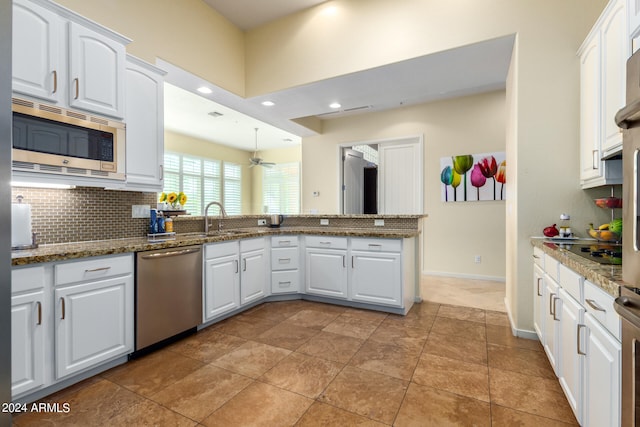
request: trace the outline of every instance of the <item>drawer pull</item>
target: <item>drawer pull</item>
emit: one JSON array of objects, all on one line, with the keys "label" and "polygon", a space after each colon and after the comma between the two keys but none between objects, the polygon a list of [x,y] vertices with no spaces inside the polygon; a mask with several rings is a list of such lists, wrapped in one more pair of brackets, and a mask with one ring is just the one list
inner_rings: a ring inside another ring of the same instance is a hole
[{"label": "drawer pull", "polygon": [[40,301],[36,302],[38,320],[37,321],[37,325],[41,325],[42,323],[42,305]]},{"label": "drawer pull", "polygon": [[106,271],[112,268],[110,267],[99,267],[101,268],[89,269],[85,269],[85,273],[93,273],[97,272]]},{"label": "drawer pull", "polygon": [[581,328],[586,328],[586,325],[578,324],[577,327],[577,354],[586,356],[587,355],[586,352],[581,351],[581,337],[580,332]]},{"label": "drawer pull", "polygon": [[540,285],[542,278],[537,278],[537,294],[538,296],[542,296],[542,294],[540,290]]},{"label": "drawer pull", "polygon": [[279,243],[277,244],[282,245],[288,245],[292,242],[289,240],[281,240],[277,242]]},{"label": "drawer pull", "polygon": [[377,244],[369,243],[368,246],[371,247],[376,247],[381,248],[382,246],[381,244]]},{"label": "drawer pull", "polygon": [[289,287],[291,285],[291,281],[279,281],[278,283],[282,288],[282,285],[288,285],[285,287]]},{"label": "drawer pull", "polygon": [[290,263],[291,259],[292,258],[279,258],[279,262],[282,263]]},{"label": "drawer pull", "polygon": [[329,241],[320,241],[322,242],[318,242],[322,245],[331,245],[331,242]]},{"label": "drawer pull", "polygon": [[592,308],[597,311],[607,312],[606,311],[606,310],[599,306],[594,300],[590,299],[585,299],[585,302]]},{"label": "drawer pull", "polygon": [[61,302],[61,320],[64,320],[65,318],[66,311],[65,306],[65,301],[64,297],[62,297],[60,298]]}]

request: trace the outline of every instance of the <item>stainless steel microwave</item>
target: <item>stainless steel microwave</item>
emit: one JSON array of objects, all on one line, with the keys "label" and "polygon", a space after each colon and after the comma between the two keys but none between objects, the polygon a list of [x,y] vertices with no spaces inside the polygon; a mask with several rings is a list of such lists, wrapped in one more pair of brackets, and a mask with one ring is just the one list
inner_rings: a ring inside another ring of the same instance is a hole
[{"label": "stainless steel microwave", "polygon": [[66,175],[89,178],[102,178],[124,180],[125,152],[125,127],[124,123],[84,113],[20,98],[12,98],[13,128],[12,170],[17,171],[24,171]]}]

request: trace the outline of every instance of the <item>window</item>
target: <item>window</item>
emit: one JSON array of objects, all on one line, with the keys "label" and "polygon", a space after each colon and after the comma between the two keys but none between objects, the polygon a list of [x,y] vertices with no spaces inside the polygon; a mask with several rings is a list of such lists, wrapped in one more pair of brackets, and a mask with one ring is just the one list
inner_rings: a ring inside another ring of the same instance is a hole
[{"label": "window", "polygon": [[265,213],[300,214],[300,164],[296,162],[294,163],[283,163],[275,165],[273,168],[263,168],[263,204]]},{"label": "window", "polygon": [[[165,153],[164,160],[164,193],[184,191],[188,198],[185,208],[190,214],[200,216],[204,214],[205,206],[212,201],[222,201],[228,214],[241,215],[241,166],[231,163],[223,162],[219,160],[201,158],[177,153]],[[210,211],[213,215],[218,213],[218,207],[213,207]]]}]

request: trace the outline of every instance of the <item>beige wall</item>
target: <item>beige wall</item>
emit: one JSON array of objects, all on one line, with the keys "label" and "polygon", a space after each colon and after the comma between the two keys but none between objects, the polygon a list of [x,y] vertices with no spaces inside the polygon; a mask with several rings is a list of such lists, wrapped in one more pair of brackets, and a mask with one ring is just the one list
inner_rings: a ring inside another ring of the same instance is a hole
[{"label": "beige wall", "polygon": [[240,150],[181,134],[169,131],[165,131],[165,151],[175,152],[230,162],[242,165],[242,212],[247,214],[252,212],[252,199],[253,195],[252,182],[252,174],[251,170],[248,166],[251,153],[247,151]]},{"label": "beige wall", "polygon": [[201,0],[56,0],[56,2],[133,40],[127,48],[127,52],[153,64],[157,57],[169,62],[241,96],[245,94],[244,33]]},{"label": "beige wall", "polygon": [[[505,91],[496,91],[491,93],[403,108],[396,110],[329,120],[325,122],[323,135],[303,139],[303,212],[308,213],[313,209],[321,213],[336,213],[339,208],[339,171],[338,156],[340,144],[421,135],[424,139],[424,212],[429,215],[423,224],[423,271],[430,273],[503,279],[505,275],[505,203],[498,201],[447,203],[441,201],[440,158],[458,154],[505,151]],[[474,264],[474,255],[482,255],[482,263]],[[312,197],[312,191],[320,191],[320,197]]]}]

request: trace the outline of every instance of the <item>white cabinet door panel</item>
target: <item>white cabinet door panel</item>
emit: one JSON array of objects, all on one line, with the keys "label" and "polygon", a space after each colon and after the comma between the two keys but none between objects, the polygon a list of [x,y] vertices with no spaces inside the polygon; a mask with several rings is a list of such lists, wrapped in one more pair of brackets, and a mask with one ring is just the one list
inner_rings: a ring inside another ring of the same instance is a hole
[{"label": "white cabinet door panel", "polygon": [[401,257],[399,253],[374,253],[361,251],[351,251],[351,296],[352,300],[356,301],[396,306],[402,306],[402,280]]},{"label": "white cabinet door panel", "polygon": [[582,406],[582,370],[583,358],[578,352],[578,325],[581,325],[585,309],[562,288],[558,292],[563,303],[558,305],[561,311],[558,317],[560,318],[560,338],[559,342],[561,358],[560,360],[562,376],[560,378],[560,383],[571,407],[579,423],[581,422]]},{"label": "white cabinet door panel", "polygon": [[261,249],[256,251],[241,253],[241,260],[242,265],[241,274],[241,304],[244,304],[261,299],[266,296],[266,282],[268,277],[265,250]]},{"label": "white cabinet door panel", "polygon": [[205,312],[204,321],[207,321],[225,313],[232,311],[240,306],[240,286],[239,261],[237,255],[232,255],[209,260],[205,262]]},{"label": "white cabinet door panel", "polygon": [[61,378],[133,350],[133,275],[56,289],[54,293],[55,298],[56,330],[56,378]]},{"label": "white cabinet door panel", "polygon": [[307,293],[320,295],[344,299],[348,298],[347,282],[346,251],[342,250],[338,250],[307,248],[306,253],[305,285]]},{"label": "white cabinet door panel", "polygon": [[558,310],[561,310],[561,304],[562,302],[558,296],[559,287],[549,275],[545,274],[543,300],[545,307],[544,311],[545,315],[544,318],[545,330],[544,334],[543,347],[556,376],[560,377],[561,373],[559,359],[560,357],[558,343],[560,331],[559,324]]},{"label": "white cabinet door panel", "polygon": [[12,395],[15,396],[44,385],[44,365],[45,361],[43,312],[44,290],[20,295],[12,296],[11,301],[11,347],[12,361],[11,365],[12,381]]},{"label": "white cabinet door panel", "polygon": [[534,284],[534,329],[540,341],[544,343],[544,333],[545,307],[543,294],[544,286],[544,273],[538,265],[534,265],[534,271],[533,276]]}]

